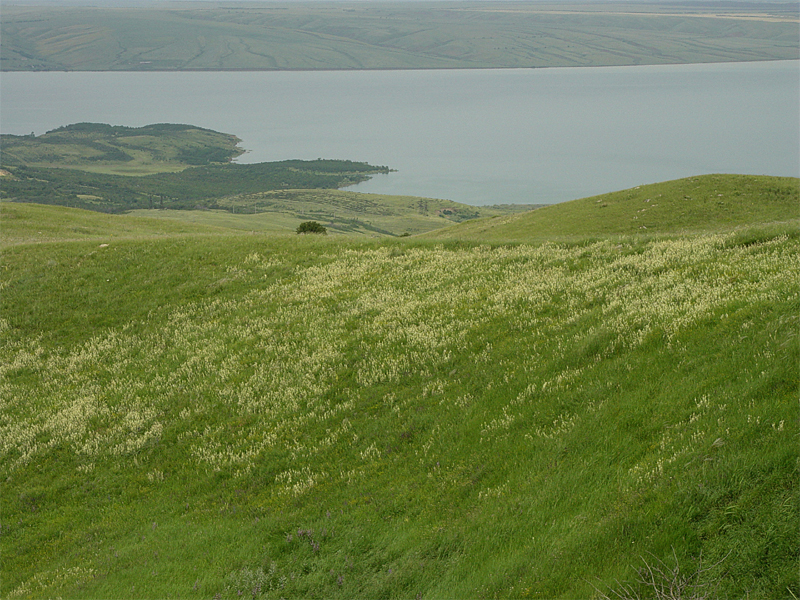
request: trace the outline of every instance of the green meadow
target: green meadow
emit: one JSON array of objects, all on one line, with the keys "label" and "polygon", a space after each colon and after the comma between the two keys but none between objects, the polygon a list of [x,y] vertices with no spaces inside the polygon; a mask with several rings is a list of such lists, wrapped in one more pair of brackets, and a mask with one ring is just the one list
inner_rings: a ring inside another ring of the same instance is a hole
[{"label": "green meadow", "polygon": [[82,71],[395,69],[450,68],[523,68],[565,66],[600,66],[798,59],[797,8],[790,3],[762,2],[751,4],[612,2],[525,2],[352,2],[200,4],[187,2],[154,2],[136,6],[93,6],[16,3],[4,3],[0,42],[0,68],[5,71],[74,70]]},{"label": "green meadow", "polygon": [[0,438],[2,593],[3,598],[551,598],[654,597],[652,584],[683,580],[682,598],[788,598],[800,596],[798,573],[798,384],[800,308],[800,187],[797,179],[708,176],[648,186],[494,219],[469,221],[420,236],[307,235],[176,218],[194,211],[171,211],[168,218],[107,214],[27,203],[0,202]]},{"label": "green meadow", "polygon": [[505,216],[530,210],[537,205],[471,206],[448,200],[352,192],[344,190],[307,189],[301,190],[269,191],[218,200],[218,210],[179,210],[143,209],[130,211],[130,214],[236,229],[255,232],[294,232],[301,221],[315,220],[324,225],[330,234],[363,235],[376,237],[413,235],[427,232],[472,219]]}]

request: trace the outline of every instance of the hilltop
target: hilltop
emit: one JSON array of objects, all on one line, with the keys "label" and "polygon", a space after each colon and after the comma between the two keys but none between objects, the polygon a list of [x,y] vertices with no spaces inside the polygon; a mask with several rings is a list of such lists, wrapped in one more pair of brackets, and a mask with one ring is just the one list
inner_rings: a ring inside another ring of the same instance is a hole
[{"label": "hilltop", "polygon": [[682,234],[721,231],[755,223],[788,222],[800,218],[800,184],[797,178],[739,175],[705,175],[654,184],[638,186],[630,189],[543,207],[523,214],[474,220],[441,232],[426,234],[428,238],[469,240],[476,242],[496,242],[563,240],[614,235]]},{"label": "hilltop", "polygon": [[[644,597],[649,591],[635,583],[641,569],[679,570],[699,587],[683,590],[726,597],[782,598],[800,595],[798,576],[798,403],[800,348],[798,181],[714,176],[610,195],[603,210],[595,200],[544,208],[552,214],[533,228],[538,210],[517,218],[483,221],[505,223],[481,240],[470,222],[437,232],[438,239],[244,234],[233,229],[32,204],[0,203],[2,291],[0,298],[0,449],[3,597],[366,598],[586,598],[621,592],[623,583]],[[684,212],[656,213],[657,233],[629,228],[630,208],[646,206],[642,192],[682,190]],[[723,219],[724,208],[698,190],[721,190],[739,199],[736,218]],[[599,220],[593,232],[582,210],[621,214]],[[545,223],[567,232],[546,240]]]}]

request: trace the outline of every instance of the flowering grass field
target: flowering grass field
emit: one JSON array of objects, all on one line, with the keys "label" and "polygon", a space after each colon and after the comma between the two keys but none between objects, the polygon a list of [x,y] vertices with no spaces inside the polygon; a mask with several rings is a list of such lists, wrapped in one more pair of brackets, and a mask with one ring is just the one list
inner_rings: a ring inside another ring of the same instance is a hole
[{"label": "flowering grass field", "polygon": [[723,597],[781,598],[798,595],[798,330],[800,313],[798,222],[790,222],[691,235],[643,236],[502,245],[404,240],[381,242],[321,238],[193,235],[9,245],[3,250],[0,379],[0,476],[2,480],[2,597],[235,598],[591,597],[634,580],[645,559],[690,572],[710,565],[701,577]]}]

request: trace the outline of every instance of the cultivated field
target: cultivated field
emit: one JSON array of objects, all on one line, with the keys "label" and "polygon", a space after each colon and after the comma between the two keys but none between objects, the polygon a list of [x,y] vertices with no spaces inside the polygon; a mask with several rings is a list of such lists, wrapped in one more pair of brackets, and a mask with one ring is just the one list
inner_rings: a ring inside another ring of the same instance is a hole
[{"label": "cultivated field", "polygon": [[145,6],[97,7],[4,4],[0,46],[0,69],[5,70],[214,70],[481,68],[622,65],[797,59],[800,46],[797,29],[800,18],[796,5],[776,2],[751,4],[683,3],[562,3],[514,2],[248,3],[240,4],[151,3]]},{"label": "cultivated field", "polygon": [[[165,221],[23,204],[0,203],[3,222],[0,411],[3,597],[117,598],[441,597],[586,598],[633,584],[645,564],[695,577],[689,582],[723,597],[780,598],[798,596],[798,329],[800,325],[798,181],[720,177],[709,184],[732,194],[740,188],[738,223],[692,222],[673,210],[659,215],[660,233],[636,230],[612,211],[646,206],[633,191],[609,196],[600,215],[595,201],[561,204],[564,238],[536,228],[537,210],[515,218],[500,242],[410,238],[373,241],[341,236],[255,235]],[[718,200],[687,180],[657,189],[694,188],[683,208],[704,215]],[[780,216],[757,192],[788,188]],[[593,222],[597,232],[582,235],[580,222]],[[32,235],[33,218],[43,233]]]}]

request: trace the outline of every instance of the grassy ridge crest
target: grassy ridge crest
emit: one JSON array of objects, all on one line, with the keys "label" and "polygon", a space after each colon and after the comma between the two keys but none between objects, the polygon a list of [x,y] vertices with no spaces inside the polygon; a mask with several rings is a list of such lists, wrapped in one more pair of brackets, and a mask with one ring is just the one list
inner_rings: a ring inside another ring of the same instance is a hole
[{"label": "grassy ridge crest", "polygon": [[444,231],[427,234],[428,238],[457,239],[479,242],[542,241],[549,239],[576,239],[589,236],[669,234],[718,231],[760,223],[792,221],[800,217],[800,179],[789,177],[712,174],[647,185],[544,207],[523,214],[470,221]]}]

